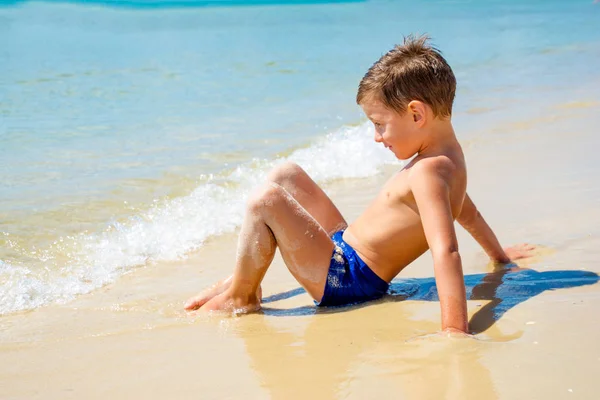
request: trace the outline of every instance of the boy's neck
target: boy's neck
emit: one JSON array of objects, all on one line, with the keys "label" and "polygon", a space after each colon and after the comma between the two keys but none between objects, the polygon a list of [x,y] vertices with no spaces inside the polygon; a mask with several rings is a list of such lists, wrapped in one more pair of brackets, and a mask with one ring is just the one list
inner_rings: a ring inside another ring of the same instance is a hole
[{"label": "boy's neck", "polygon": [[437,118],[430,122],[425,138],[417,154],[419,156],[431,156],[445,153],[459,144],[455,134],[450,118],[442,119]]}]

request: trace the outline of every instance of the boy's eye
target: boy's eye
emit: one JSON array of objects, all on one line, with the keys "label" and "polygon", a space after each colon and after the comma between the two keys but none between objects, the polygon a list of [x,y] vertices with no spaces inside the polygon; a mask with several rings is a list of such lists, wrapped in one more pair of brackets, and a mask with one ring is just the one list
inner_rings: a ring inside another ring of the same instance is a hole
[{"label": "boy's eye", "polygon": [[382,126],[380,123],[376,122],[374,122],[374,126],[378,128]]}]

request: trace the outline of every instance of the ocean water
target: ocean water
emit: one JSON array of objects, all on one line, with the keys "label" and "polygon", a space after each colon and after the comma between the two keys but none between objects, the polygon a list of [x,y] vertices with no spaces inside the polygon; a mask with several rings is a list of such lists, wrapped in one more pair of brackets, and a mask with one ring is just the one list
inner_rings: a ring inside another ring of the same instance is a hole
[{"label": "ocean water", "polygon": [[597,81],[600,62],[600,6],[590,1],[347,1],[113,1],[0,2],[0,17],[0,315],[35,308],[51,302],[63,302],[111,282],[138,266],[185,257],[211,237],[235,230],[241,224],[245,199],[272,166],[290,159],[299,163],[320,183],[341,179],[367,178],[398,161],[372,140],[373,131],[354,102],[358,81],[374,61],[409,33],[429,33],[452,65],[459,83],[454,118],[460,140],[467,142],[489,134],[505,120],[546,118],[551,104],[599,100],[588,83]]}]

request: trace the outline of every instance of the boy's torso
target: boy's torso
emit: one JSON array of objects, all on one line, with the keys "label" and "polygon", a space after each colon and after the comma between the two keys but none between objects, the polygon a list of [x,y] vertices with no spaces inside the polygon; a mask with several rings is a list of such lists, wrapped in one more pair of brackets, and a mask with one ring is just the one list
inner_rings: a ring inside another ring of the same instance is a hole
[{"label": "boy's torso", "polygon": [[[389,282],[405,267],[428,250],[428,246],[417,206],[408,179],[412,169],[421,159],[417,157],[403,169],[388,180],[382,189],[363,214],[347,228],[344,234],[344,239],[379,277]],[[455,168],[449,183],[450,188],[450,203],[454,219],[460,212],[466,189],[466,169],[462,151],[459,145],[456,151],[440,156],[449,159]]]}]

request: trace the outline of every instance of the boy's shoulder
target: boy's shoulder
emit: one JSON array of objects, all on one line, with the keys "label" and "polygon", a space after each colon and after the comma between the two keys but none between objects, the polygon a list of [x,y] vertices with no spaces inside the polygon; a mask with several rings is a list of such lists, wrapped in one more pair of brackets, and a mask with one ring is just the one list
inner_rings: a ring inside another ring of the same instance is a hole
[{"label": "boy's shoulder", "polygon": [[440,155],[424,157],[417,156],[407,167],[409,185],[419,185],[423,182],[432,181],[437,181],[441,180],[446,181],[450,180],[456,170],[456,164],[448,155]]}]

